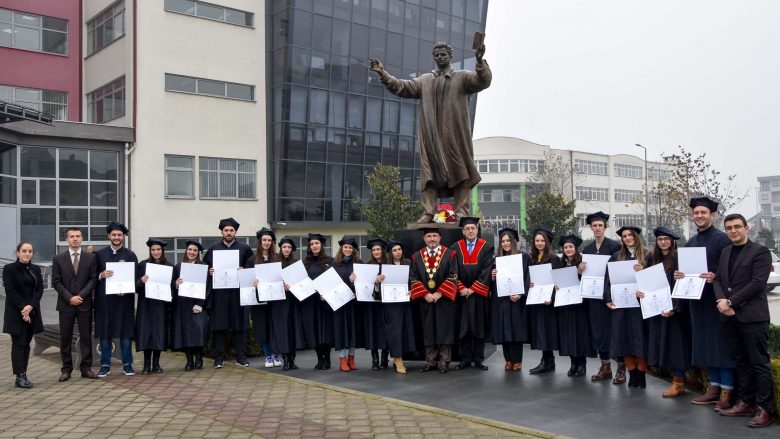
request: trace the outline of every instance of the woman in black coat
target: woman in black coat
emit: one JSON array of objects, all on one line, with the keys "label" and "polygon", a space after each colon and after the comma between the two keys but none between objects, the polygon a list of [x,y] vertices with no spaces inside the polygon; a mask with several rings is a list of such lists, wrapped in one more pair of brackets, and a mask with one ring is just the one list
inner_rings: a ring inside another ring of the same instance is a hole
[{"label": "woman in black coat", "polygon": [[13,372],[16,376],[15,386],[22,388],[32,388],[33,384],[29,380],[26,375],[30,352],[30,345],[33,335],[44,331],[40,305],[40,301],[43,294],[43,282],[40,267],[31,263],[33,252],[33,245],[28,242],[20,242],[16,248],[17,261],[3,266],[3,281],[6,298],[4,316],[3,332],[11,335],[12,343],[11,356]]},{"label": "woman in black coat", "polygon": [[207,340],[207,313],[203,312],[205,305],[205,299],[199,299],[177,295],[179,287],[184,281],[180,277],[182,263],[203,264],[200,256],[203,246],[197,241],[187,240],[185,244],[186,248],[184,257],[181,262],[176,264],[173,271],[176,287],[173,293],[172,332],[172,349],[184,351],[186,358],[185,372],[195,369],[202,369],[203,363],[202,352]]},{"label": "woman in black coat", "polygon": [[[333,312],[334,344],[339,356],[339,367],[342,372],[347,372],[357,369],[354,356],[357,347],[362,344],[362,331],[356,317],[357,308],[355,300],[351,300]],[[333,267],[345,283],[352,291],[354,296],[354,285],[355,275],[353,269],[353,263],[362,263],[357,253],[357,241],[353,238],[345,237],[338,242],[340,247],[334,260]]]},{"label": "woman in black coat", "polygon": [[[559,343],[557,312],[553,305],[553,299],[543,304],[529,306],[529,315],[531,334],[531,348],[535,350],[542,350],[543,354],[540,363],[529,371],[532,374],[540,374],[555,371],[555,359],[553,351],[558,350]],[[551,264],[553,270],[560,267],[560,259],[552,250],[551,244],[554,236],[550,230],[545,228],[539,228],[533,231],[533,245],[530,257],[530,265]]]},{"label": "woman in black coat", "polygon": [[[371,350],[372,362],[372,370],[387,369],[389,365],[388,360],[389,354],[385,331],[383,316],[383,308],[387,305],[380,302],[361,302],[356,304],[359,310],[359,316],[362,323],[363,340],[366,348]],[[376,265],[387,264],[387,257],[385,251],[386,243],[382,240],[378,238],[368,240],[366,247],[371,253],[367,263]],[[381,297],[381,281],[385,279],[380,267],[380,273],[377,277],[374,286],[374,298]]]},{"label": "woman in black coat", "polygon": [[[262,345],[263,354],[265,357],[264,367],[269,368],[283,366],[278,350],[272,349],[271,342],[271,304],[277,301],[272,301],[257,305],[248,306],[249,312],[252,322],[254,341]],[[258,240],[255,256],[255,266],[266,263],[279,262],[279,257],[276,251],[276,240],[275,233],[269,228],[263,227],[255,233]]]},{"label": "woman in black coat", "polygon": [[[306,349],[315,348],[318,358],[315,370],[326,370],[331,368],[330,353],[334,341],[333,326],[333,310],[319,294],[313,294],[301,302],[301,333],[296,335],[296,349]],[[307,253],[304,263],[308,274],[311,279],[315,279],[333,265],[333,258],[326,255],[324,246],[326,239],[323,235],[309,232]]]},{"label": "woman in black coat", "polygon": [[[587,357],[595,357],[595,351],[592,346],[588,303],[583,301],[583,303],[563,306],[557,308],[559,331],[559,356],[569,356],[571,360],[571,367],[567,373],[568,377],[580,377],[586,374]],[[577,235],[568,235],[560,237],[559,244],[562,249],[561,267],[578,266],[578,274],[585,270],[579,268],[582,258],[578,248],[582,241]]]},{"label": "woman in black coat", "polygon": [[[289,291],[289,285],[285,284],[285,291],[286,299],[281,301],[274,301],[270,303],[271,318],[270,322],[271,326],[270,332],[272,349],[281,353],[283,362],[282,371],[298,369],[295,363],[296,351],[296,345],[295,334],[301,330],[300,306],[301,302]],[[297,247],[290,237],[283,237],[279,242],[279,258],[283,269],[297,262],[294,253]]]},{"label": "woman in black coat", "polygon": [[160,363],[161,350],[167,350],[169,343],[168,339],[170,303],[160,300],[147,298],[145,292],[145,285],[149,278],[146,272],[147,264],[152,263],[161,265],[172,266],[165,258],[164,251],[167,241],[149,238],[146,243],[149,248],[149,258],[139,263],[138,273],[141,277],[136,281],[136,290],[138,297],[136,316],[136,351],[143,351],[144,359],[142,375],[147,375],[151,373],[163,373]]},{"label": "woman in black coat", "polygon": [[[403,362],[403,354],[415,351],[415,332],[411,301],[401,303],[382,303],[382,310],[384,326],[384,333],[390,356],[392,356],[394,367],[397,373],[404,374],[408,371]],[[387,259],[389,264],[398,265],[411,265],[411,260],[404,257],[402,242],[390,241],[386,247],[388,254]]]}]

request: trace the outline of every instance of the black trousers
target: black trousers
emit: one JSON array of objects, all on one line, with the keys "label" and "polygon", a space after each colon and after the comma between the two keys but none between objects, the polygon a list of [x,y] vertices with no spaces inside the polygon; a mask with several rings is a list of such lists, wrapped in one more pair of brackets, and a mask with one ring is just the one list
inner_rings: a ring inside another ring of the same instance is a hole
[{"label": "black trousers", "polygon": [[738,396],[740,400],[752,405],[758,405],[773,414],[775,403],[774,385],[768,350],[769,322],[742,323],[733,317],[723,324],[727,340],[732,350],[732,356],[736,364],[736,372],[738,380]]},{"label": "black trousers", "polygon": [[460,355],[461,361],[468,362],[484,362],[484,357],[485,343],[484,338],[476,337],[470,332],[459,340],[460,348]]},{"label": "black trousers", "polygon": [[[213,352],[216,360],[224,360],[226,340],[228,331],[212,331],[212,342]],[[243,331],[231,331],[233,343],[235,349],[236,359],[246,359],[245,335]]]},{"label": "black trousers", "polygon": [[506,342],[502,343],[503,353],[505,361],[515,363],[522,363],[523,357],[523,342]]},{"label": "black trousers", "polygon": [[80,336],[79,343],[81,355],[81,360],[78,368],[82,371],[91,368],[93,359],[92,352],[92,337],[91,333],[92,325],[92,309],[83,310],[76,307],[69,307],[59,312],[60,344],[61,359],[63,365],[61,369],[62,372],[73,372],[72,349],[72,344],[74,324],[78,324],[79,336]]},{"label": "black trousers", "polygon": [[30,346],[33,335],[32,325],[28,324],[23,324],[21,327],[21,332],[17,335],[11,335],[12,341],[12,345],[11,354],[13,374],[17,375],[22,373],[26,373],[30,354]]}]

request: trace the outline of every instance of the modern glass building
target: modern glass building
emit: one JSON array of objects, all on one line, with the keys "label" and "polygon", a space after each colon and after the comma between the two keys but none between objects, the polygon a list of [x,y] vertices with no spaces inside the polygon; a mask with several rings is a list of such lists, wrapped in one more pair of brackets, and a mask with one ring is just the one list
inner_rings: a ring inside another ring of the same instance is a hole
[{"label": "modern glass building", "polygon": [[[473,69],[475,64],[474,52],[471,48],[474,32],[484,32],[488,0],[268,0],[266,32],[269,61],[267,104],[269,156],[269,221],[276,226],[308,227],[322,223],[362,222],[361,214],[352,200],[357,197],[368,198],[371,194],[364,175],[378,163],[400,167],[404,193],[419,197],[419,148],[417,142],[417,101],[398,98],[387,91],[369,69],[370,58],[380,59],[388,72],[399,78],[413,78],[434,69],[432,46],[439,41],[449,42],[454,49],[453,67]],[[471,102],[472,123],[477,96]]]}]

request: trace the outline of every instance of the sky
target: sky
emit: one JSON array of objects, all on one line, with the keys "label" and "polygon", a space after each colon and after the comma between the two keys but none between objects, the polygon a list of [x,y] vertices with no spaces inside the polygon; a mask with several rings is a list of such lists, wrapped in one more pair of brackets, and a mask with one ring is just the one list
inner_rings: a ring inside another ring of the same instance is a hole
[{"label": "sky", "polygon": [[473,137],[510,136],[557,148],[608,154],[628,153],[642,158],[645,152],[634,144],[643,144],[651,161],[676,152],[678,145],[695,154],[706,153],[707,160],[724,175],[736,174],[736,186],[749,197],[730,211],[752,216],[757,212],[755,190],[758,176],[780,175],[780,0],[729,1],[725,0],[490,0],[486,28],[486,58],[494,75],[491,87],[479,94]]}]

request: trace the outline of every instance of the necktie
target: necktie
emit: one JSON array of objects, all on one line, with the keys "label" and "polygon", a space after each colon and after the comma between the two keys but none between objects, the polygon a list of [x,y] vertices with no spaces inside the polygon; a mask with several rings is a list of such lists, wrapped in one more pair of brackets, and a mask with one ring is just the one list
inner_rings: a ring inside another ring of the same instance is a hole
[{"label": "necktie", "polygon": [[471,242],[469,242],[468,245],[468,252],[470,256],[473,250],[474,244]]},{"label": "necktie", "polygon": [[74,252],[73,255],[73,262],[72,262],[74,273],[76,273],[78,272],[79,260],[79,254],[78,252]]},{"label": "necktie", "polygon": [[433,251],[429,251],[429,256],[432,260],[434,258],[436,253]]}]

